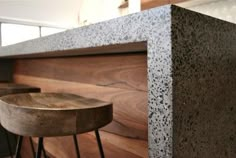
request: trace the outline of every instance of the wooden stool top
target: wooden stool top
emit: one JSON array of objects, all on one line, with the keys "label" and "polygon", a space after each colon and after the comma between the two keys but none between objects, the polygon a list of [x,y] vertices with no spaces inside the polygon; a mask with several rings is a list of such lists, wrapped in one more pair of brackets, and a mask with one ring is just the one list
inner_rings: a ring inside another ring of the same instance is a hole
[{"label": "wooden stool top", "polygon": [[60,93],[26,93],[24,94],[19,94],[9,95],[1,97],[0,104],[0,118],[2,126],[13,133],[20,135],[27,136],[35,136],[39,137],[52,136],[62,136],[69,135],[91,131],[99,128],[104,126],[112,121],[112,104],[95,99],[87,98],[80,96],[72,94]]},{"label": "wooden stool top", "polygon": [[30,86],[22,84],[10,83],[0,83],[0,96],[11,94],[22,93],[36,92],[40,92],[40,88]]}]

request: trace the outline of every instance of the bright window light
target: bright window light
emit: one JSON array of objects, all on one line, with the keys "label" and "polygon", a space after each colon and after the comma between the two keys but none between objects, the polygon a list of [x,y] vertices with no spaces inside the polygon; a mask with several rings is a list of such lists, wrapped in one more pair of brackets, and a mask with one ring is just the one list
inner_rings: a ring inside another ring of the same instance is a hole
[{"label": "bright window light", "polygon": [[20,25],[16,24],[10,24],[2,23],[1,29],[2,37],[2,46],[5,46],[21,42],[32,39],[40,37],[39,36],[39,27],[35,26]]},{"label": "bright window light", "polygon": [[45,36],[57,33],[64,31],[66,30],[64,29],[55,28],[45,27],[41,27],[41,36]]}]

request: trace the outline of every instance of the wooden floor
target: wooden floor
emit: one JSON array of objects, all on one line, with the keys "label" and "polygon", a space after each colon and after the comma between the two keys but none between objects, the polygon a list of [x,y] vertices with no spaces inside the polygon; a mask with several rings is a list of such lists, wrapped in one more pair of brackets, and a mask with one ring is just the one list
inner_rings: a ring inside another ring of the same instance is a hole
[{"label": "wooden floor", "polygon": [[[64,92],[82,95],[82,96],[96,98],[105,101],[109,101],[113,102],[114,110],[114,118],[112,123],[101,129],[101,136],[106,157],[111,158],[133,158],[148,157],[147,134],[147,59],[146,53],[138,53],[134,54],[104,55],[71,57],[65,58],[19,59],[15,63],[14,77],[15,83],[22,83],[40,87],[43,92]],[[45,146],[50,157],[67,158],[71,158],[75,157],[75,154],[72,137],[68,136],[69,137],[46,138],[45,141]],[[85,134],[78,135],[78,139],[81,153],[81,157],[92,158],[100,157],[93,131]],[[30,146],[27,140],[25,139],[22,154],[22,156],[28,157],[31,153]]]}]

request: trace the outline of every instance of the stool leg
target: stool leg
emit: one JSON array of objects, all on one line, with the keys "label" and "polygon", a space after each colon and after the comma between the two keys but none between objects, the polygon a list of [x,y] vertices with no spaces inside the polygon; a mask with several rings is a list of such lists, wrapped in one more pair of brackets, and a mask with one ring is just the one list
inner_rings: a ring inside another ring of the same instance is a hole
[{"label": "stool leg", "polygon": [[[32,139],[32,137],[29,137],[31,148],[33,155],[34,158],[35,156],[35,151]],[[42,149],[44,157],[45,158],[47,158],[46,152],[43,144],[42,145]]]},{"label": "stool leg", "polygon": [[30,144],[33,155],[34,158],[35,156],[35,151],[32,139],[32,137],[29,137]]},{"label": "stool leg", "polygon": [[43,137],[39,137],[38,146],[36,157],[37,158],[41,158],[41,154],[43,146]]},{"label": "stool leg", "polygon": [[101,157],[102,158],[104,158],[104,154],[102,145],[100,137],[99,132],[98,130],[95,130],[95,133],[98,145]]},{"label": "stool leg", "polygon": [[10,155],[11,158],[14,158],[12,156],[13,154],[12,153],[11,146],[8,133],[5,129],[4,132],[6,137],[8,148]]},{"label": "stool leg", "polygon": [[20,158],[21,145],[22,145],[23,136],[19,136],[17,144],[16,152],[16,156],[14,157],[19,158]]},{"label": "stool leg", "polygon": [[47,158],[46,152],[44,146],[44,144],[42,144],[42,149],[44,157],[45,158]]},{"label": "stool leg", "polygon": [[80,158],[79,148],[77,139],[76,135],[73,135],[74,142],[75,146],[76,154],[77,154],[77,158]]}]

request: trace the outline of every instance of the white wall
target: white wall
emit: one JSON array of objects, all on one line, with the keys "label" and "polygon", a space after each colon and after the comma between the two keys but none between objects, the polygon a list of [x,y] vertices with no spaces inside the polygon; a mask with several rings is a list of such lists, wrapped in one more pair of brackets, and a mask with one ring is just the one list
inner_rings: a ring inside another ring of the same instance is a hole
[{"label": "white wall", "polygon": [[121,16],[123,14],[124,14],[121,9],[117,8],[122,4],[123,0],[82,0],[80,11],[79,22],[80,20],[80,25],[86,25],[102,21],[107,20]]},{"label": "white wall", "polygon": [[[21,21],[21,20],[35,23],[51,25],[66,28],[76,27],[80,25],[89,24],[98,22],[118,17],[124,15],[128,14],[128,9],[121,9],[117,8],[125,1],[123,0],[0,0],[0,19],[9,19]],[[191,4],[196,4],[186,8],[196,11],[232,22],[236,23],[236,0],[192,0],[188,2],[196,2]],[[197,2],[201,2],[200,5]],[[212,1],[218,1],[216,2],[210,2]]]},{"label": "white wall", "polygon": [[20,21],[27,21],[35,23],[39,23],[53,25],[65,28],[77,27],[78,25],[78,19],[80,4],[81,0],[0,0],[0,19],[10,19]]},{"label": "white wall", "polygon": [[211,16],[224,20],[234,23],[236,23],[236,0],[220,0],[222,1],[218,1],[204,4],[195,6],[188,7],[188,9],[195,11]]},{"label": "white wall", "polygon": [[11,20],[8,22],[15,21],[22,21],[26,23],[34,23],[39,24],[56,26],[64,28],[78,27],[80,23],[80,25],[89,24],[98,22],[118,17],[122,15],[127,15],[127,9],[121,9],[117,8],[125,1],[123,0],[0,0],[0,21],[7,19]]}]

